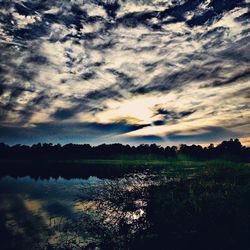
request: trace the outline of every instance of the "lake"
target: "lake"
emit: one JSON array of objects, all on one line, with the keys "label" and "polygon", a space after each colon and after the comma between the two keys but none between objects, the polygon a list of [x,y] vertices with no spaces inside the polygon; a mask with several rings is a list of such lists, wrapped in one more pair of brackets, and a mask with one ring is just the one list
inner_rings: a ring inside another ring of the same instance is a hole
[{"label": "lake", "polygon": [[134,170],[130,173],[108,176],[103,166],[101,176],[90,176],[83,178],[64,178],[35,177],[13,177],[5,176],[0,179],[0,230],[1,250],[18,249],[42,249],[46,250],[65,249],[102,249],[106,250],[129,249],[206,249],[237,249],[246,250],[250,249],[249,239],[250,231],[250,174],[247,166],[243,168],[235,168],[234,163],[226,167],[219,167],[190,164],[182,169],[178,164],[175,168],[158,168],[153,171],[144,168],[140,171]]},{"label": "lake", "polygon": [[[119,188],[131,189],[136,184],[138,188],[153,183],[149,180],[147,172],[127,175],[123,178],[103,179],[91,176],[87,179],[65,179],[61,177],[56,179],[52,178],[48,179],[34,179],[30,177],[20,177],[16,178],[10,177],[2,177],[0,181],[0,197],[1,243],[3,248],[10,249],[37,249],[58,248],[58,242],[62,243],[68,237],[74,235],[74,239],[80,240],[71,245],[72,248],[77,249],[76,245],[82,247],[84,247],[89,244],[89,238],[91,238],[90,242],[94,241],[95,233],[92,234],[92,228],[85,229],[84,221],[76,228],[76,222],[82,219],[86,220],[86,224],[90,223],[86,217],[82,217],[90,214],[90,209],[98,213],[106,213],[114,208],[109,206],[96,208],[97,199],[100,204],[104,205],[103,199],[108,200],[107,195],[113,195],[117,197],[113,192],[113,187],[117,192]],[[130,213],[131,218],[138,219],[143,212],[142,203],[138,209],[134,209],[135,213]],[[114,213],[110,211],[110,215],[104,214],[110,219],[114,217]],[[65,226],[73,226],[70,230],[65,230]],[[141,201],[141,197],[137,197],[137,202]],[[94,206],[93,200],[96,201]],[[70,244],[65,242],[62,244]]]}]

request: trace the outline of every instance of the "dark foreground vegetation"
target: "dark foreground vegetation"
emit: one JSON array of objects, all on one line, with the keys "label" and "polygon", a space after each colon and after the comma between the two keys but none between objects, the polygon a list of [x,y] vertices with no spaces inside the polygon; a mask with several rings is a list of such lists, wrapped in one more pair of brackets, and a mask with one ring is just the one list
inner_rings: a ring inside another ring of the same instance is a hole
[{"label": "dark foreground vegetation", "polygon": [[191,180],[183,179],[178,182],[173,182],[150,189],[149,202],[146,209],[147,219],[150,225],[143,239],[136,240],[133,249],[152,249],[156,247],[158,249],[221,249],[250,249],[250,244],[248,238],[250,234],[250,192],[249,175],[244,177],[232,172],[222,177],[219,172],[214,175],[204,175]]},{"label": "dark foreground vegetation", "polygon": [[235,172],[223,177],[219,176],[204,176],[190,180],[182,180],[176,183],[171,183],[153,188],[150,192],[150,200],[147,207],[147,219],[151,224],[143,241],[139,240],[135,245],[134,249],[152,249],[155,247],[158,249],[201,249],[206,250],[239,249],[243,250],[250,249],[250,243],[248,239],[250,234],[250,192],[249,175],[244,177],[235,177]]}]

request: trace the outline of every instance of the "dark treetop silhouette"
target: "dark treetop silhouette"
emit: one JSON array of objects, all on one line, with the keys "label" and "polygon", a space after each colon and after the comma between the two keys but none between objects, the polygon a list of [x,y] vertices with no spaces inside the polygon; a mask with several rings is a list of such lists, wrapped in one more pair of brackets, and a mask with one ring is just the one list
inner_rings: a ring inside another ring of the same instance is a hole
[{"label": "dark treetop silhouette", "polygon": [[242,145],[238,139],[231,140],[223,142],[216,146],[212,144],[206,148],[199,145],[192,145],[190,146],[182,144],[179,148],[172,146],[163,147],[155,144],[143,144],[138,146],[134,146],[118,144],[104,144],[97,146],[92,146],[88,144],[77,145],[73,144],[64,145],[48,143],[43,144],[39,143],[31,146],[23,145],[19,145],[9,146],[3,143],[0,144],[0,176],[10,175],[13,176],[31,176],[34,178],[42,178],[57,177],[61,176],[65,178],[86,178],[92,175],[100,177],[120,176],[132,170],[140,170],[147,168],[151,165],[157,166],[177,161],[193,161],[222,160],[242,162],[250,162],[250,149]]},{"label": "dark treetop silhouette", "polygon": [[211,144],[207,147],[203,147],[199,145],[193,145],[189,146],[182,143],[178,149],[176,146],[169,147],[171,146],[164,147],[154,144],[149,145],[147,144],[142,144],[138,146],[123,145],[118,143],[114,144],[103,144],[96,146],[92,146],[88,144],[72,144],[72,143],[64,145],[48,143],[40,144],[42,143],[35,144],[31,146],[16,144],[18,145],[10,146],[0,142],[0,159],[23,160],[33,160],[42,159],[49,160],[53,159],[64,160],[93,159],[115,159],[122,155],[138,156],[139,155],[151,155],[165,157],[175,157],[180,154],[188,156],[195,159],[206,160],[210,159],[221,158],[230,160],[249,161],[249,157],[250,149],[242,145],[238,139],[231,139],[228,141],[224,141],[216,146]]}]

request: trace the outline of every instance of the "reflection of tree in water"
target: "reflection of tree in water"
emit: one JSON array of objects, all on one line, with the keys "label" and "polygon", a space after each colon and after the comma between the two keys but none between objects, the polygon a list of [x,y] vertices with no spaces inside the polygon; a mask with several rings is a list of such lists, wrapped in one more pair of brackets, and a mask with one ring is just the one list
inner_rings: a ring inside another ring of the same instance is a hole
[{"label": "reflection of tree in water", "polygon": [[[69,221],[62,220],[61,223],[55,223],[54,229],[62,233],[60,238],[58,234],[57,244],[50,244],[59,249],[100,249],[125,249],[149,227],[146,219],[145,208],[147,204],[148,194],[147,190],[152,181],[148,175],[142,174],[133,175],[127,176],[121,179],[111,180],[105,180],[101,185],[91,186],[84,188],[84,195],[83,200],[80,196],[76,207],[80,213],[78,219],[74,221]],[[88,198],[86,201],[86,194]]]},{"label": "reflection of tree in water", "polygon": [[99,239],[102,249],[108,249],[112,248],[119,249],[119,248],[123,249],[136,237],[138,233],[144,231],[148,227],[144,210],[147,203],[147,187],[149,180],[147,175],[141,174],[128,176],[121,179],[105,181],[103,185],[90,190],[91,196],[93,197],[93,201],[87,210],[90,213],[94,214],[94,220],[98,220],[94,228],[96,232],[95,235]]}]

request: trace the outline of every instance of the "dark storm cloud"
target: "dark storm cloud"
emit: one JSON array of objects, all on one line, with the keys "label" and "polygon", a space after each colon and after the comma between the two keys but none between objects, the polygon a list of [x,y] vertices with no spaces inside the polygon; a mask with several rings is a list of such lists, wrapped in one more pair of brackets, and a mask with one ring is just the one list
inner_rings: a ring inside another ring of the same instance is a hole
[{"label": "dark storm cloud", "polygon": [[[23,95],[36,93],[36,88],[33,82],[37,75],[39,71],[38,67],[45,64],[49,63],[46,57],[42,55],[37,51],[35,47],[30,49],[25,52],[25,56],[22,56],[22,53],[26,50],[19,50],[14,47],[9,50],[0,45],[0,48],[2,52],[0,56],[1,66],[2,70],[0,72],[2,95],[8,94],[8,102],[4,103],[0,102],[1,110],[4,110],[4,116],[1,117],[4,122],[8,112],[12,111],[19,114],[22,121],[27,122],[27,119],[32,115],[32,111],[33,107],[31,99],[28,105],[24,109],[19,107],[18,99],[23,97]],[[40,106],[40,103],[34,103],[36,107]],[[34,98],[36,98],[39,100],[43,96],[38,96]],[[17,63],[16,57],[22,63]]]},{"label": "dark storm cloud", "polygon": [[[202,0],[188,0],[179,4],[173,5],[169,7],[162,11],[152,11],[136,12],[128,13],[116,20],[124,26],[131,27],[135,27],[139,25],[144,25],[150,27],[154,29],[160,29],[162,24],[168,24],[186,21],[187,25],[191,27],[203,25],[206,23],[208,25],[212,23],[216,19],[218,20],[224,12],[229,11],[237,7],[245,7],[246,5],[245,0],[236,1],[232,0],[224,1],[218,0],[210,1],[208,8],[204,10],[200,14],[197,10],[200,4],[205,2]],[[186,15],[188,12],[192,12],[196,14],[189,20],[187,20]],[[152,24],[148,21],[153,18],[157,18],[160,22],[157,24]],[[169,20],[160,21],[167,17],[171,17]],[[195,13],[198,12],[198,14]]]},{"label": "dark storm cloud", "polygon": [[250,19],[250,11],[247,12],[236,18],[234,19],[239,22],[243,22],[247,24],[247,23]]},{"label": "dark storm cloud", "polygon": [[225,31],[226,33],[229,29],[225,27],[220,27],[222,26],[218,27],[217,27],[207,31],[207,32],[198,33],[195,37],[195,39],[197,39],[201,41],[207,39],[212,39],[210,38],[217,39],[221,39],[225,33]]},{"label": "dark storm cloud", "polygon": [[31,8],[29,8],[24,4],[15,3],[14,5],[17,12],[18,13],[22,15],[27,16],[31,14],[32,14],[32,12],[34,13]]},{"label": "dark storm cloud", "polygon": [[129,124],[125,121],[119,121],[112,123],[108,124],[96,123],[85,123],[84,126],[89,129],[95,131],[99,131],[105,133],[109,133],[120,132],[125,133],[133,131],[149,126],[149,124],[137,125]]},{"label": "dark storm cloud", "polygon": [[49,63],[48,59],[44,56],[42,55],[32,55],[24,60],[28,63],[32,63],[40,65]]},{"label": "dark storm cloud", "polygon": [[95,72],[85,72],[87,73],[83,73],[81,76],[81,77],[83,80],[87,80],[95,78],[97,76]]},{"label": "dark storm cloud", "polygon": [[82,27],[82,21],[83,21],[87,19],[87,15],[86,11],[81,10],[77,5],[73,5],[71,8],[70,13],[69,13],[66,15],[62,15],[62,18],[61,16],[60,21],[63,21],[66,26],[75,25],[76,29],[77,30],[79,31]]},{"label": "dark storm cloud", "polygon": [[[221,79],[220,72],[224,69],[220,66],[215,66],[220,64],[222,58],[225,60],[237,60],[238,64],[239,62],[246,63],[250,61],[250,49],[249,44],[250,38],[247,37],[237,42],[235,45],[220,52],[216,55],[218,59],[217,63],[209,64],[203,64],[202,66],[194,65],[190,68],[178,71],[171,74],[161,75],[156,76],[150,83],[144,86],[140,86],[134,89],[132,93],[143,94],[154,92],[170,91],[170,90],[178,88],[186,84],[203,81],[210,81],[210,84],[205,86],[217,86],[229,84],[239,80],[246,80],[249,76],[249,70],[247,69],[242,72],[238,72],[234,77],[225,76]],[[198,40],[206,39],[209,41],[202,47],[206,48],[207,46],[217,48],[223,41],[223,33],[228,30],[225,28],[220,27],[212,30],[202,35],[198,34],[201,37],[197,37]],[[183,63],[197,60],[200,61],[204,61],[203,56],[199,55],[192,54],[186,56],[188,57],[182,59]],[[155,62],[151,67],[156,67],[159,62]],[[210,42],[212,38],[214,42]]]},{"label": "dark storm cloud", "polygon": [[153,125],[157,126],[161,126],[166,124],[166,120],[157,120],[153,122]]},{"label": "dark storm cloud", "polygon": [[187,21],[187,24],[191,27],[205,24],[207,21],[207,24],[211,24],[214,20],[214,17],[218,16],[216,12],[213,12],[215,11],[211,9],[199,15],[196,15],[191,19]]},{"label": "dark storm cloud", "polygon": [[134,79],[126,74],[122,72],[112,69],[108,69],[108,71],[112,73],[116,77],[118,82],[120,86],[125,87],[132,87],[133,85],[133,81]]},{"label": "dark storm cloud", "polygon": [[117,42],[111,40],[109,41],[103,41],[99,44],[92,48],[94,49],[101,50],[101,51],[107,49],[112,49],[110,48],[114,47]]},{"label": "dark storm cloud", "polygon": [[6,87],[4,85],[0,84],[0,97],[4,92]]},{"label": "dark storm cloud", "polygon": [[226,80],[222,81],[217,80],[212,83],[212,86],[221,86],[223,85],[232,84],[238,81],[243,81],[250,80],[250,70],[247,71],[242,73],[240,73],[235,75]]},{"label": "dark storm cloud", "polygon": [[99,89],[100,90],[89,91],[85,96],[80,98],[72,97],[69,98],[70,102],[73,103],[73,106],[69,108],[60,108],[55,111],[53,115],[54,118],[60,120],[64,120],[72,118],[77,114],[81,112],[91,113],[95,113],[98,111],[102,111],[106,108],[102,104],[103,100],[109,99],[113,99],[113,100],[121,98],[122,96],[120,92],[120,88],[111,87],[107,87],[109,88]]},{"label": "dark storm cloud", "polygon": [[[181,4],[177,4],[174,6],[169,7],[162,11],[154,11],[134,12],[126,14],[117,20],[119,22],[125,26],[130,27],[135,27],[139,25],[144,25],[150,27],[154,29],[160,29],[161,25],[160,20],[161,20],[167,17],[171,17],[173,18],[162,23],[168,24],[185,21],[186,20],[185,15],[188,11],[195,11],[195,10],[199,5],[202,1],[202,0],[189,0]],[[148,21],[153,18],[155,18],[159,19],[159,23],[157,24],[152,24]]]},{"label": "dark storm cloud", "polygon": [[[13,19],[10,13],[3,16],[3,21],[11,25],[14,29],[8,29],[8,32],[13,32],[12,34],[17,37],[27,39],[34,39],[38,37],[48,35],[51,23],[62,23],[66,26],[74,25],[78,32],[83,27],[83,23],[92,23],[98,20],[105,22],[105,25],[115,28],[115,25],[110,26],[110,22],[105,21],[99,17],[90,17],[86,11],[82,9],[76,4],[68,5],[64,3],[58,3],[55,5],[59,8],[58,12],[54,14],[45,12],[55,6],[51,2],[45,1],[25,1],[27,2],[9,4],[5,3],[4,8],[9,9],[14,6],[16,12],[23,16],[34,15],[38,13],[41,19],[33,24],[29,24],[25,28],[19,29],[15,29],[13,25]],[[142,24],[155,29],[159,29],[161,25],[161,20],[167,17],[172,17],[172,21],[168,20],[167,23],[186,21],[185,14],[191,11],[195,12],[197,7],[204,1],[200,0],[189,0],[180,4],[173,5],[162,11],[150,11],[126,13],[123,16],[116,19],[117,24],[121,23],[122,24],[129,27],[135,27]],[[246,5],[245,1],[241,0],[239,1],[211,1],[208,7],[209,9],[187,21],[187,24],[191,26],[198,25],[202,25],[209,20],[213,19],[216,17],[220,17],[223,12],[231,10],[236,7],[243,7]],[[119,1],[91,1],[94,3],[104,8],[109,17],[115,18],[118,10],[120,9],[120,5]],[[157,18],[160,22],[157,24],[149,23],[152,18]]]},{"label": "dark storm cloud", "polygon": [[131,142],[138,143],[159,143],[163,142],[163,138],[162,138],[158,136],[149,135],[147,136],[133,136],[128,138],[127,140],[131,143]]},{"label": "dark storm cloud", "polygon": [[[79,31],[83,27],[83,23],[92,23],[96,21],[94,17],[89,18],[85,10],[82,10],[78,5],[74,4],[67,4],[66,2],[62,2],[40,1],[28,1],[20,3],[11,3],[3,5],[5,12],[0,19],[3,23],[3,27],[8,35],[14,36],[16,41],[23,41],[36,40],[40,37],[50,36],[51,28],[51,24],[62,24],[69,28],[73,26]],[[13,14],[17,13],[25,17],[32,15],[35,16],[35,23],[27,24],[25,27],[19,28],[15,19]],[[58,9],[57,13],[54,14],[46,12],[55,7],[59,8]],[[79,36],[74,37],[79,39]]]},{"label": "dark storm cloud", "polygon": [[25,91],[29,91],[26,89],[17,88],[14,90],[12,90],[10,97],[10,102],[6,105],[2,105],[2,111],[4,112],[4,116],[1,117],[4,121],[8,112],[8,111],[12,111],[17,112],[20,118],[20,123],[23,124],[27,122],[28,122],[32,115],[36,113],[40,108],[44,108],[45,109],[49,107],[49,101],[50,97],[43,91],[37,95],[37,96],[30,100],[28,104],[24,108],[17,111],[18,105],[16,101],[16,99],[22,95]]},{"label": "dark storm cloud", "polygon": [[247,6],[247,4],[245,0],[236,0],[238,1],[230,0],[213,0],[209,3],[208,7],[212,7],[215,12],[219,14],[220,14],[225,11],[229,11],[237,7],[243,7]]},{"label": "dark storm cloud", "polygon": [[44,123],[36,124],[36,126],[31,128],[21,127],[18,126],[14,127],[0,126],[0,141],[4,141],[12,143],[19,143],[23,141],[27,143],[33,143],[37,138],[41,138],[42,141],[62,141],[67,140],[70,134],[70,138],[85,138],[98,141],[103,137],[120,133],[124,133],[134,131],[142,128],[149,125],[148,124],[142,125],[137,125],[129,124],[123,121],[118,121],[113,123],[108,124],[96,123],[62,123],[58,124],[52,123]]},{"label": "dark storm cloud", "polygon": [[239,96],[243,97],[247,99],[250,99],[250,88],[248,87],[246,88],[244,88],[240,90],[235,93],[238,97]]},{"label": "dark storm cloud", "polygon": [[115,0],[111,1],[96,1],[98,4],[104,8],[108,16],[109,16],[113,18],[115,18],[118,10],[119,10],[120,6],[119,2],[117,1],[119,0]]},{"label": "dark storm cloud", "polygon": [[133,92],[139,94],[144,94],[152,92],[166,92],[175,89],[184,85],[191,82],[195,82],[216,77],[215,72],[211,71],[211,68],[207,67],[192,66],[192,67],[185,70],[181,70],[171,74],[161,75],[154,77],[150,84],[145,85],[147,86],[140,86],[136,88]]},{"label": "dark storm cloud", "polygon": [[244,0],[237,1],[231,0],[222,1],[224,0],[214,0],[209,3],[208,8],[211,8],[200,14],[196,15],[191,19],[187,21],[187,23],[190,27],[207,24],[207,25],[212,24],[212,22],[221,18],[223,13],[224,12],[229,11],[237,7],[244,7],[247,5],[246,4]]},{"label": "dark storm cloud", "polygon": [[[49,1],[28,1],[26,2],[21,4],[15,3],[15,7],[18,13],[25,16],[32,15],[39,13],[45,20],[43,21],[52,22],[50,23],[59,22],[57,23],[63,22],[66,26],[69,25],[73,24],[77,26],[80,25],[80,20],[84,20],[87,18],[87,14],[85,10],[80,9],[78,5],[74,4],[70,5],[65,4],[67,3],[59,2],[57,3]],[[49,10],[54,7],[58,7],[59,11],[55,14],[49,14],[45,12]],[[65,14],[64,10],[68,10],[67,15]]]},{"label": "dark storm cloud", "polygon": [[85,95],[84,99],[89,101],[93,101],[94,100],[99,101],[105,99],[116,99],[122,97],[121,93],[119,91],[119,87],[118,90],[114,86],[98,90],[91,91]]},{"label": "dark storm cloud", "polygon": [[23,109],[19,112],[20,116],[20,122],[22,123],[26,123],[31,117],[34,114],[41,108],[45,109],[49,108],[50,104],[49,99],[50,101],[50,97],[45,91],[41,91],[41,92],[37,94],[37,96],[30,100],[29,104]]},{"label": "dark storm cloud", "polygon": [[183,135],[178,133],[168,134],[166,138],[172,141],[187,142],[191,142],[214,141],[218,141],[226,139],[230,139],[230,138],[239,136],[241,134],[237,133],[236,133],[225,128],[219,127],[206,127],[204,128],[205,132],[201,132],[197,131],[195,134],[195,131],[189,131],[193,133],[187,134],[189,133]]},{"label": "dark storm cloud", "polygon": [[233,44],[227,48],[218,53],[218,56],[225,60],[225,59],[228,60],[239,61],[243,63],[250,63],[250,36],[247,36],[237,41]]},{"label": "dark storm cloud", "polygon": [[63,120],[71,118],[75,116],[79,111],[82,107],[79,105],[77,105],[71,108],[59,108],[53,115],[54,118],[58,120]]},{"label": "dark storm cloud", "polygon": [[149,19],[156,17],[160,13],[157,11],[150,11],[146,12],[138,12],[125,14],[125,15],[118,19],[117,18],[117,22],[127,27],[135,27],[139,25],[144,25],[150,27],[154,27],[149,23]]},{"label": "dark storm cloud", "polygon": [[161,109],[158,109],[156,114],[158,114],[162,115],[165,119],[165,121],[172,120],[176,120],[180,119],[184,117],[186,117],[194,113],[195,112],[197,111],[195,110],[193,110],[180,112],[176,113],[178,112],[170,111],[165,109],[159,108]]},{"label": "dark storm cloud", "polygon": [[79,138],[84,140],[85,138],[89,140],[91,136],[89,136],[86,132],[82,134],[83,131],[80,132],[76,131],[74,127],[72,127],[71,131],[70,131],[62,126],[56,125],[41,124],[37,127],[27,128],[18,126],[12,127],[0,126],[0,141],[4,141],[11,144],[22,143],[30,144],[35,143],[39,141],[44,142],[48,142],[67,141],[71,139],[72,142],[74,138]]},{"label": "dark storm cloud", "polygon": [[[3,24],[3,27],[7,34],[15,37],[15,40],[24,40],[22,41],[28,40],[37,39],[37,37],[44,36],[48,34],[48,27],[45,22],[44,22],[37,17],[35,23],[33,24],[27,24],[25,28],[19,28],[18,29],[16,20],[14,18],[13,13],[17,13],[24,16],[33,15],[39,13],[39,11],[42,11],[46,9],[45,6],[47,5],[45,2],[43,3],[39,1],[35,3],[36,2],[28,2],[20,4],[9,1],[10,2],[6,1],[5,2],[2,6],[3,10],[5,10],[0,20]],[[14,10],[11,9],[14,8]],[[39,4],[37,3],[40,2]]]},{"label": "dark storm cloud", "polygon": [[220,48],[223,44],[224,42],[224,38],[227,33],[228,31],[229,33],[229,29],[225,27],[217,27],[215,28],[203,33],[198,33],[196,37],[195,37],[198,41],[202,42],[207,41],[202,46],[205,51],[212,48],[213,49]]},{"label": "dark storm cloud", "polygon": [[146,62],[143,64],[145,68],[145,69],[147,72],[151,72],[155,69],[157,68],[157,65],[158,67],[161,62],[162,64],[162,61],[155,61],[157,62],[150,63],[146,63]]},{"label": "dark storm cloud", "polygon": [[23,15],[33,14],[37,12],[38,11],[44,11],[48,10],[52,5],[53,7],[53,3],[50,3],[52,2],[47,0],[41,1],[37,0],[33,1],[34,0],[30,0],[20,3],[15,3],[15,6],[18,12]]},{"label": "dark storm cloud", "polygon": [[12,35],[14,35],[17,39],[24,40],[35,40],[39,37],[41,37],[49,35],[49,28],[46,23],[42,22],[44,21],[40,21],[33,24],[29,24],[24,28],[17,29],[12,31]]},{"label": "dark storm cloud", "polygon": [[3,122],[5,117],[9,111],[16,111],[16,110],[18,107],[17,101],[16,101],[23,93],[27,91],[28,92],[32,92],[32,91],[19,86],[18,85],[14,86],[12,84],[11,88],[7,87],[3,90],[6,92],[7,90],[10,91],[9,100],[5,105],[0,104],[1,109],[4,111],[5,116],[1,118],[3,119]]}]

